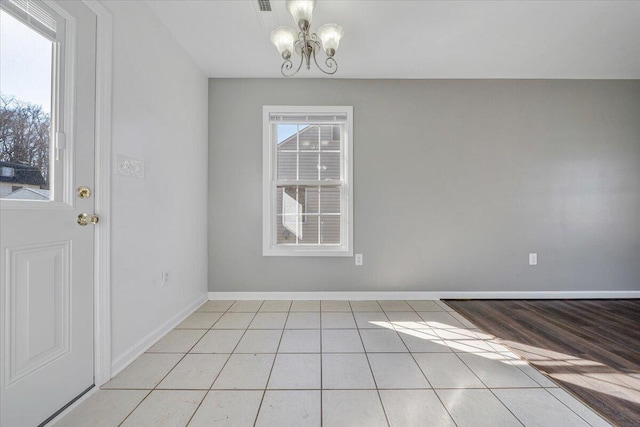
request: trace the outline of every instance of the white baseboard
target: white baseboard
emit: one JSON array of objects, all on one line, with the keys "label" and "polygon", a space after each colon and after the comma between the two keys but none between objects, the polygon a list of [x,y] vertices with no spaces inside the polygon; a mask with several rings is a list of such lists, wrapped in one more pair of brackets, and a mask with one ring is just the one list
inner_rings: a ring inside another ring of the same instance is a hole
[{"label": "white baseboard", "polygon": [[347,291],[345,292],[208,292],[208,300],[429,300],[452,299],[625,299],[640,298],[640,291],[485,291],[427,291],[423,292],[417,291],[402,292],[384,291],[365,292]]},{"label": "white baseboard", "polygon": [[200,296],[196,300],[146,336],[135,345],[130,348],[121,355],[115,358],[111,368],[112,378],[114,377],[142,354],[156,342],[189,316],[207,300],[207,296]]}]

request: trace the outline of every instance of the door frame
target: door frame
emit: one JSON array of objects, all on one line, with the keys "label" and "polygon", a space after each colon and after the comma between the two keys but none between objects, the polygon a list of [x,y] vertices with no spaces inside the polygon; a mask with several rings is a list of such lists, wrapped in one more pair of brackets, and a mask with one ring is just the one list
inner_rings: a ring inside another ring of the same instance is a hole
[{"label": "door frame", "polygon": [[95,236],[94,245],[94,390],[111,379],[111,212],[112,142],[111,138],[112,116],[112,35],[113,31],[112,16],[99,0],[81,0],[85,5],[97,15],[96,53],[96,88],[95,111],[95,211],[100,217],[100,225],[94,228]]}]

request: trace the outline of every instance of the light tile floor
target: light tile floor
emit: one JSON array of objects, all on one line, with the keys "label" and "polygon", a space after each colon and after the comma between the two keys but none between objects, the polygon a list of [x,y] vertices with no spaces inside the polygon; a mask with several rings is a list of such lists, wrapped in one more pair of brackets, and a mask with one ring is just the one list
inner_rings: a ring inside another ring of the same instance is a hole
[{"label": "light tile floor", "polygon": [[209,301],[160,340],[128,367],[57,423],[55,427],[116,426],[156,427],[209,426],[402,426],[608,426],[603,419],[512,353],[495,338],[483,332],[440,301]]}]

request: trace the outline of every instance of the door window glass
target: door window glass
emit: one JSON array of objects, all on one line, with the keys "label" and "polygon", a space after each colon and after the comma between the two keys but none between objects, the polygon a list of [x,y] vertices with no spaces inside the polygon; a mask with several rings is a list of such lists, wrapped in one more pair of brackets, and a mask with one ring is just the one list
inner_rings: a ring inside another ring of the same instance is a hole
[{"label": "door window glass", "polygon": [[55,40],[36,22],[31,26],[2,9],[0,13],[0,198],[5,199],[38,200],[51,200],[52,162],[51,156],[52,136],[52,101],[55,51]]}]

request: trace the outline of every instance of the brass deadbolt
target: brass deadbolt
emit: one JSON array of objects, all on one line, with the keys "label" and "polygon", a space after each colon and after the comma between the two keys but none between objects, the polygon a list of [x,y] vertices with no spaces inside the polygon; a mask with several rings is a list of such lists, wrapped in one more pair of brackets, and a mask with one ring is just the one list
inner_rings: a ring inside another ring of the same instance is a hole
[{"label": "brass deadbolt", "polygon": [[82,186],[78,188],[76,192],[77,196],[82,199],[86,199],[90,197],[92,193],[90,189],[91,188],[89,188],[85,186]]}]

